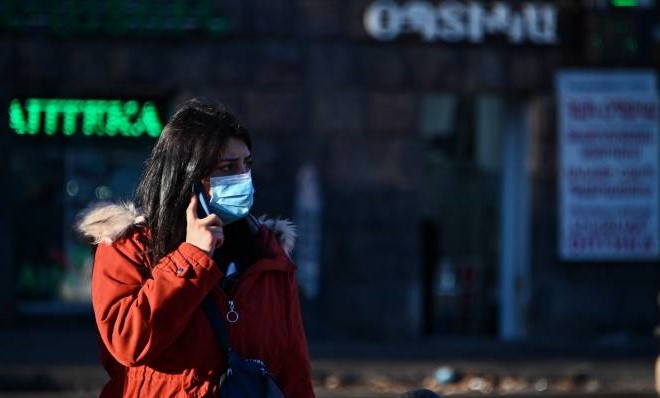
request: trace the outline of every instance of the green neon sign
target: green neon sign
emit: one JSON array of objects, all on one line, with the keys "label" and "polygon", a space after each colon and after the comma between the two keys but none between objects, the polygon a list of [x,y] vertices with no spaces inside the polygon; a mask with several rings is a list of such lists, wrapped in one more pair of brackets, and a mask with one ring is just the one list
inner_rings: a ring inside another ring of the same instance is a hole
[{"label": "green neon sign", "polygon": [[611,4],[616,7],[636,7],[638,2],[637,0],[611,0]]},{"label": "green neon sign", "polygon": [[33,135],[44,134],[50,137],[59,133],[65,136],[71,136],[77,133],[81,133],[85,136],[108,136],[139,137],[146,134],[151,137],[158,137],[163,127],[154,102],[148,101],[141,104],[135,100],[122,101],[118,100],[47,99],[29,98],[22,103],[17,99],[11,100],[9,108],[9,125],[16,135]]},{"label": "green neon sign", "polygon": [[1,0],[0,5],[0,31],[19,32],[51,33],[62,36],[98,35],[140,37],[146,37],[195,34],[214,37],[222,35],[231,30],[229,18],[223,14],[214,0],[171,0],[166,2],[151,0],[108,0],[104,1],[92,0],[69,0],[56,2],[28,0]]}]

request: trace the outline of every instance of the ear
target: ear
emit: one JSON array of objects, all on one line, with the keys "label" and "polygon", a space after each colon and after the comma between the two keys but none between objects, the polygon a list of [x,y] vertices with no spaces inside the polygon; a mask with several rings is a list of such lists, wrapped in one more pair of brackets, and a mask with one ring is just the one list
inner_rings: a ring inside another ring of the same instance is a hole
[{"label": "ear", "polygon": [[201,183],[203,191],[207,199],[210,199],[211,196],[210,191],[210,176],[209,178],[208,176],[201,179]]}]

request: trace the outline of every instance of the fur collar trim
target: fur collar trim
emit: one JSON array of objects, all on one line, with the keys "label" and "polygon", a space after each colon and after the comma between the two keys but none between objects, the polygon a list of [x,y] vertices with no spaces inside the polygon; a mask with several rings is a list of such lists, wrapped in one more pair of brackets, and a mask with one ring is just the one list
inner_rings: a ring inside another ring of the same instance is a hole
[{"label": "fur collar trim", "polygon": [[[124,236],[132,226],[144,223],[146,220],[144,215],[133,203],[127,202],[117,203],[101,202],[92,205],[80,213],[76,226],[77,231],[97,244],[103,243],[110,244]],[[285,252],[290,255],[294,248],[297,235],[297,227],[289,219],[270,219],[263,216],[257,221],[270,229],[278,239]]]}]

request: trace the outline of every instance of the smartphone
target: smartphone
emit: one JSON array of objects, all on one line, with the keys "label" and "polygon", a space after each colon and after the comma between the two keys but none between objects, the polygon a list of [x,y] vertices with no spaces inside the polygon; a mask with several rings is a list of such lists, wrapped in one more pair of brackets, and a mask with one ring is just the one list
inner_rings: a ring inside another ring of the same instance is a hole
[{"label": "smartphone", "polygon": [[204,218],[210,214],[209,205],[202,184],[198,182],[193,184],[192,188],[192,192],[196,195],[198,199],[197,214],[199,218]]}]

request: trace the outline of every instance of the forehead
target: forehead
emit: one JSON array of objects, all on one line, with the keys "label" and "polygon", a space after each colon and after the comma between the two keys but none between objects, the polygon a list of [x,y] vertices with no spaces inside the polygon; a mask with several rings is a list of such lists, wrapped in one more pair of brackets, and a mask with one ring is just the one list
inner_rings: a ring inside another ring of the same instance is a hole
[{"label": "forehead", "polygon": [[250,156],[250,151],[245,143],[241,140],[234,138],[230,138],[225,145],[222,150],[220,156],[221,160],[228,159],[238,159],[248,157]]}]

